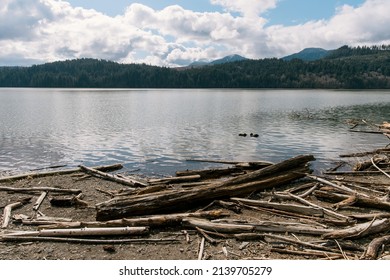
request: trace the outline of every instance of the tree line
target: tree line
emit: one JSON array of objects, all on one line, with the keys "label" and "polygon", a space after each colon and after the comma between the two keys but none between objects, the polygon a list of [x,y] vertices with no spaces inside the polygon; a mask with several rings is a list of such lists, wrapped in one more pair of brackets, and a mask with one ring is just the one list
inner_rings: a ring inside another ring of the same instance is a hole
[{"label": "tree line", "polygon": [[353,47],[345,46],[330,52],[328,56],[320,60],[307,62],[297,59],[289,61],[273,58],[254,60],[246,60],[223,64],[198,67],[174,68],[152,66],[144,64],[122,64],[110,61],[86,58],[49,63],[27,67],[0,67],[0,87],[50,87],[73,88],[304,88],[357,89],[390,89],[390,45],[381,46],[361,47]]}]

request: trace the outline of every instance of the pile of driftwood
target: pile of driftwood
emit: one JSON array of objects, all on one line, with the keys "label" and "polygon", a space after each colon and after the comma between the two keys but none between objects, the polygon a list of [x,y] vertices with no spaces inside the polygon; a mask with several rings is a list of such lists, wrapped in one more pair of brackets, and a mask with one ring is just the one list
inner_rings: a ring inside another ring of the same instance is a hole
[{"label": "pile of driftwood", "polygon": [[[24,206],[29,200],[15,202],[4,207],[0,242],[36,241],[94,243],[110,244],[136,242],[174,242],[178,240],[144,238],[151,233],[169,227],[181,230],[184,234],[194,230],[201,236],[198,259],[202,259],[204,255],[205,243],[216,244],[221,240],[234,239],[244,242],[262,242],[268,245],[271,252],[282,254],[290,254],[300,257],[335,259],[376,259],[384,255],[390,242],[390,178],[387,172],[389,165],[388,155],[390,150],[385,149],[373,152],[370,162],[360,163],[365,166],[365,171],[360,168],[349,173],[334,170],[320,176],[313,176],[308,164],[315,159],[310,155],[303,155],[288,159],[279,163],[259,162],[242,163],[236,162],[223,162],[231,165],[227,168],[200,170],[189,170],[177,172],[176,177],[148,179],[108,173],[109,167],[100,167],[92,168],[83,166],[66,172],[80,172],[127,186],[125,191],[104,191],[113,198],[95,204],[96,214],[95,221],[76,221],[63,218],[50,219],[36,215],[32,217],[24,215],[12,215],[13,209]],[[70,198],[51,202],[53,206],[62,205],[88,207],[83,198],[82,190],[50,188],[20,188],[0,187],[1,191],[28,191],[34,193],[39,192],[34,208],[38,213],[40,205],[49,192],[67,192]],[[7,228],[10,222],[20,223],[24,225],[37,226],[35,230],[11,230]],[[0,183],[23,178],[22,176],[0,178]],[[41,173],[28,176],[47,176],[52,174]],[[356,175],[363,172],[372,172],[361,177]],[[247,215],[248,211],[258,214]],[[57,170],[53,174],[60,175]],[[114,239],[107,238],[116,235]],[[123,236],[133,236],[130,239]]]}]

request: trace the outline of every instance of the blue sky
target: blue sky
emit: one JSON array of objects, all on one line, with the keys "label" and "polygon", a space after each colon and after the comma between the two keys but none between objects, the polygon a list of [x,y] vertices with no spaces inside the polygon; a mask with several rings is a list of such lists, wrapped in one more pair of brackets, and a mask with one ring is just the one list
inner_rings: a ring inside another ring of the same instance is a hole
[{"label": "blue sky", "polygon": [[359,45],[390,44],[390,0],[195,0],[146,0],[142,1],[130,0],[1,0],[0,11],[0,65],[28,65],[68,59],[88,57],[116,61],[122,63],[142,63],[165,66],[182,66],[198,60],[212,60],[233,54],[237,54],[254,59],[285,56],[308,47],[318,47],[326,49],[334,49],[344,45]]}]

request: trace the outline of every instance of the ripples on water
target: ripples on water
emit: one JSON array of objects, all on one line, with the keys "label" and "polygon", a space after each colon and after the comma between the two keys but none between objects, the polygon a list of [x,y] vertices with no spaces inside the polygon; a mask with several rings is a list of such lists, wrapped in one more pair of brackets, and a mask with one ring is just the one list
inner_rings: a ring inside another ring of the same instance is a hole
[{"label": "ripples on water", "polygon": [[[385,146],[389,141],[383,136],[348,132],[347,119],[366,119],[378,122],[390,119],[390,93],[386,91],[364,92],[309,90],[101,90],[19,89],[0,89],[0,171],[11,170],[26,170],[60,164],[76,165],[80,164],[95,165],[124,162],[128,171],[137,169],[140,173],[162,175],[171,174],[178,169],[206,168],[212,165],[184,161],[189,158],[200,158],[245,161],[267,160],[276,162],[298,154],[311,153],[318,159],[316,165],[321,168],[327,167],[329,161],[337,158],[340,153],[362,151]],[[238,133],[259,133],[259,138],[239,137]]]}]

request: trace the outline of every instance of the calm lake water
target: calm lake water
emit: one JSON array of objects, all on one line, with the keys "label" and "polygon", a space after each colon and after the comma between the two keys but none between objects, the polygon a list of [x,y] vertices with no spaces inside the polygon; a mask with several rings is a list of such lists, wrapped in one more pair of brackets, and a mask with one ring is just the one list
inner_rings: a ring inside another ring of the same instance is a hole
[{"label": "calm lake water", "polygon": [[[210,167],[211,165],[185,161],[189,158],[246,161],[268,160],[276,162],[295,155],[311,153],[317,158],[315,165],[325,170],[342,153],[355,152],[384,147],[390,141],[381,135],[354,133],[348,131],[349,127],[345,122],[349,119],[365,119],[377,122],[390,121],[390,91],[340,91],[318,90],[204,90],[185,89],[165,90],[26,89],[4,89],[0,90],[0,171],[21,171],[61,164],[75,166],[79,164],[95,165],[125,162],[126,169],[149,175],[164,175],[173,174],[175,170]],[[239,137],[239,133],[257,133],[260,137]]]}]

